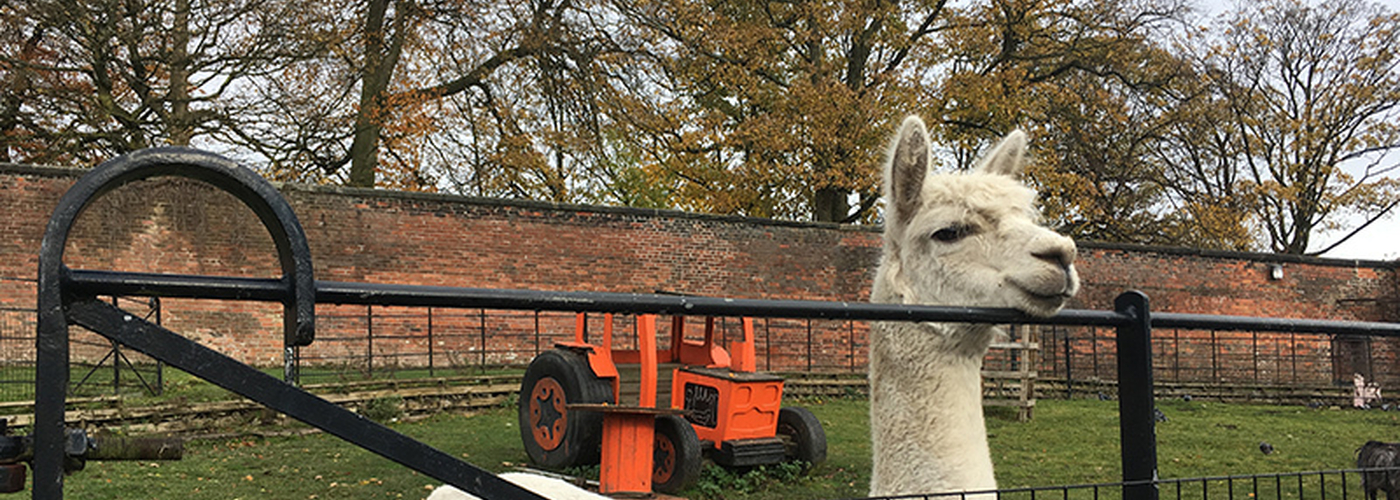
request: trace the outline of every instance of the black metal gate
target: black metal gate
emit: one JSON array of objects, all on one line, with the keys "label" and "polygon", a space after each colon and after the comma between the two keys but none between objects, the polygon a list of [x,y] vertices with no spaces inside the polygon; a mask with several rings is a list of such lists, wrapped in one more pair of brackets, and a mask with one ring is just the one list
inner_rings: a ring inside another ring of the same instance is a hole
[{"label": "black metal gate", "polygon": [[[249,170],[219,156],[186,148],[160,148],[137,152],[104,163],[80,179],[61,199],[42,239],[39,264],[34,470],[34,499],[61,499],[65,461],[83,458],[87,450],[73,447],[64,423],[65,395],[69,380],[68,326],[83,326],[106,337],[439,480],[488,499],[540,499],[536,495],[469,464],[232,359],[98,298],[111,295],[281,302],[284,307],[284,348],[290,361],[297,348],[315,341],[315,303],[565,311],[866,320],[1084,325],[1116,328],[1123,482],[1112,487],[1127,499],[1156,499],[1167,483],[1157,478],[1152,369],[1151,332],[1153,328],[1295,332],[1302,331],[1357,335],[1400,335],[1398,324],[1252,318],[1150,312],[1147,296],[1131,291],[1116,298],[1114,311],[1067,310],[1051,318],[1032,318],[1013,310],[810,301],[747,300],[644,294],[557,292],[328,282],[314,280],[308,243],[295,214],[272,186]],[[68,269],[63,263],[63,252],[72,224],[91,200],[123,184],[158,176],[177,176],[203,181],[230,193],[251,208],[271,234],[278,251],[283,277],[271,279],[132,273]],[[294,380],[294,364],[287,362],[286,380]]]}]

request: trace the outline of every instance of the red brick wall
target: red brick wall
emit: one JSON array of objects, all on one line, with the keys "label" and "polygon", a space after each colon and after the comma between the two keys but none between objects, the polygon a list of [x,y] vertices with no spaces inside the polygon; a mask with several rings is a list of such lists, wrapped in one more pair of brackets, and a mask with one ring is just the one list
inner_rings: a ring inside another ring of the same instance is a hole
[{"label": "red brick wall", "polygon": [[[307,231],[318,279],[327,280],[504,288],[630,292],[663,291],[748,298],[865,300],[880,242],[875,228],[795,223],[646,210],[574,206],[322,187],[288,186],[282,189]],[[1398,321],[1396,263],[1343,261],[1083,243],[1078,265],[1086,287],[1072,308],[1108,309],[1121,291],[1139,288],[1151,297],[1154,310],[1331,319]],[[120,188],[99,199],[79,220],[64,261],[76,268],[268,277],[279,275],[269,237],[251,213],[224,194],[197,182],[157,178]],[[42,230],[56,201],[81,172],[0,165],[0,278],[33,279]],[[263,365],[280,363],[280,307],[274,305],[171,300],[163,307],[165,325],[246,361]],[[864,329],[846,324],[818,324],[813,334],[815,350],[833,358],[825,364],[860,368],[864,362]],[[434,323],[443,338],[434,345],[459,348],[458,356],[480,355],[481,319],[469,311],[437,311]],[[365,331],[364,308],[321,306],[323,344],[352,353],[369,349],[357,341],[333,342]],[[426,311],[380,311],[378,315],[402,315],[398,320],[376,319],[381,338],[375,349],[421,350],[429,341],[412,335],[426,324]],[[514,319],[493,319],[486,350],[497,350],[496,342],[530,343],[534,317],[528,314]],[[33,308],[32,282],[0,279],[0,308]],[[545,317],[548,331],[571,332],[570,317]],[[774,355],[801,357],[806,347],[778,344]],[[1267,277],[1269,264],[1283,265],[1284,278],[1275,282]],[[805,336],[805,324],[778,326]],[[25,347],[3,343],[6,358]]]}]

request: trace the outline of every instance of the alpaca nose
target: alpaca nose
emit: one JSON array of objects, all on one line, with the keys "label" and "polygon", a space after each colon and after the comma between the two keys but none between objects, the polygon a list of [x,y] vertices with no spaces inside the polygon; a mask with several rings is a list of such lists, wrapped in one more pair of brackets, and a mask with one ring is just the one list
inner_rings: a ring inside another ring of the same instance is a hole
[{"label": "alpaca nose", "polygon": [[1071,240],[1059,235],[1055,235],[1052,242],[1033,251],[1032,255],[1037,258],[1045,261],[1062,269],[1069,269],[1075,260],[1077,251],[1075,246]]}]

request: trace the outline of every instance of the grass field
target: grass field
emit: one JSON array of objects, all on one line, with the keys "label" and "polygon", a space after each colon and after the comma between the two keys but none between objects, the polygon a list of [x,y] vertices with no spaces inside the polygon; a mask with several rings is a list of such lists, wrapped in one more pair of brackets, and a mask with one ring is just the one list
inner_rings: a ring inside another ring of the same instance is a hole
[{"label": "grass field", "polygon": [[[322,499],[423,498],[437,482],[327,435],[317,434],[298,437],[241,438],[188,442],[185,460],[174,462],[94,462],[65,480],[67,499],[167,499]],[[1400,412],[1362,411],[1175,401],[1158,403],[1168,420],[1158,424],[1160,475],[1167,478],[1351,468],[1354,450],[1367,439],[1400,441]],[[1020,423],[1012,413],[990,412],[987,425],[1001,487],[1042,486],[1116,481],[1119,477],[1117,403],[1093,400],[1040,400],[1033,421]],[[782,468],[740,475],[713,468],[685,495],[692,498],[743,500],[861,497],[865,492],[870,468],[866,401],[857,398],[798,401],[819,416],[829,436],[829,460],[805,476],[795,477]],[[503,408],[472,416],[440,415],[418,422],[393,424],[394,428],[492,471],[508,470],[524,461],[513,409]],[[1260,441],[1268,441],[1276,451],[1268,456],[1259,451]]]}]

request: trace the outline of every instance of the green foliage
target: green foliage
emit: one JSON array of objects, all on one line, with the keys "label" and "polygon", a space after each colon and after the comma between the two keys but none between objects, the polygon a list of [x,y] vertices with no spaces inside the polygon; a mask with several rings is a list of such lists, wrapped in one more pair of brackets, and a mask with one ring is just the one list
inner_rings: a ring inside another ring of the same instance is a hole
[{"label": "green foliage", "polygon": [[383,423],[395,421],[404,415],[403,407],[404,401],[402,397],[396,396],[386,396],[372,399],[364,403],[361,409],[361,414],[368,418],[377,422]]},{"label": "green foliage", "polygon": [[518,392],[511,392],[501,401],[500,405],[502,408],[513,409],[519,405],[519,401],[520,397]]},{"label": "green foliage", "polygon": [[805,480],[802,472],[806,464],[801,462],[786,462],[769,466],[761,466],[739,470],[732,470],[709,463],[702,469],[701,477],[694,487],[702,498],[727,498],[735,494],[749,495],[781,485],[790,485]]}]

